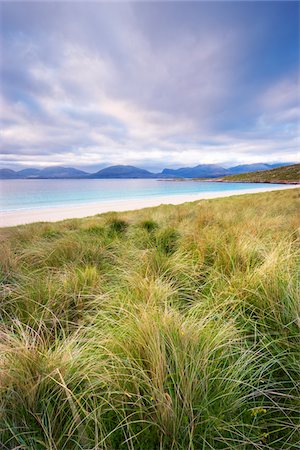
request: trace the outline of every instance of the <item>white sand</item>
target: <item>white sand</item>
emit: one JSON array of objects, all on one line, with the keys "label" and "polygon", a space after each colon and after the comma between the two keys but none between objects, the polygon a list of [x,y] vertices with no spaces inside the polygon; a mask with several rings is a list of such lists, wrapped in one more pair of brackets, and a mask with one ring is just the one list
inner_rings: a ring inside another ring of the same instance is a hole
[{"label": "white sand", "polygon": [[0,225],[1,227],[18,225],[42,221],[48,221],[52,222],[70,218],[80,218],[110,211],[126,211],[139,209],[147,207],[151,207],[158,206],[162,204],[171,204],[175,205],[188,202],[204,199],[220,198],[237,195],[288,189],[294,189],[300,186],[300,185],[278,185],[278,186],[250,189],[245,189],[236,191],[208,192],[184,195],[174,195],[139,199],[104,201],[96,203],[88,203],[84,205],[79,205],[59,207],[55,207],[44,209],[34,209],[5,212],[1,212],[0,219]]}]

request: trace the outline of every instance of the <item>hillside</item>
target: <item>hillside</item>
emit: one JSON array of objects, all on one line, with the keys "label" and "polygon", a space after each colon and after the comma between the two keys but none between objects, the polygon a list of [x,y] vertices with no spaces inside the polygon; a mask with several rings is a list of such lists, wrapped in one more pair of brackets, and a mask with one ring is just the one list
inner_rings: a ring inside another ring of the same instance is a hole
[{"label": "hillside", "polygon": [[295,164],[293,165],[280,167],[268,170],[246,173],[227,176],[222,179],[222,181],[235,182],[245,182],[268,183],[300,183],[300,164]]},{"label": "hillside", "polygon": [[2,230],[0,261],[1,290],[0,441],[3,449],[135,449],[139,450],[226,449],[240,450],[261,449],[295,449],[299,447],[300,350],[299,303],[299,189],[187,203],[177,206],[168,205],[132,212],[112,213],[54,223],[39,223]]}]

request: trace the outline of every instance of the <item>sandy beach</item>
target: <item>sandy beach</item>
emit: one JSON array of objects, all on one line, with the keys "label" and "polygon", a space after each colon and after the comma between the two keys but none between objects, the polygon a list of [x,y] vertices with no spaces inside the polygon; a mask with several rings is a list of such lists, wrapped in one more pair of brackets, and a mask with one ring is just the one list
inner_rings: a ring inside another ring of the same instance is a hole
[{"label": "sandy beach", "polygon": [[226,197],[245,194],[251,194],[279,190],[294,189],[299,187],[300,185],[278,185],[278,187],[268,187],[252,189],[247,189],[236,191],[231,190],[224,192],[208,192],[196,194],[183,195],[163,196],[158,197],[126,200],[110,201],[103,201],[100,203],[90,203],[83,205],[68,205],[61,207],[55,207],[43,209],[36,209],[1,212],[0,221],[0,227],[5,227],[31,223],[35,222],[46,221],[53,222],[66,219],[75,218],[81,218],[111,211],[126,211],[158,206],[162,204],[171,204],[173,205],[205,199],[209,199]]}]

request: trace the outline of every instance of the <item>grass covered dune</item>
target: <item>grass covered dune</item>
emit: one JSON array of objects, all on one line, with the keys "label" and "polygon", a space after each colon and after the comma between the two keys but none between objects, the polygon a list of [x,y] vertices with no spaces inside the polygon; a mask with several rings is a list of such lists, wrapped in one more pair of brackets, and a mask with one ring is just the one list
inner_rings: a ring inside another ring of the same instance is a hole
[{"label": "grass covered dune", "polygon": [[175,206],[165,206],[133,212],[108,214],[56,223],[40,223],[2,230],[1,274],[2,278],[0,360],[0,441],[3,449],[65,449],[300,449],[300,320],[299,189],[221,199],[208,200]]}]

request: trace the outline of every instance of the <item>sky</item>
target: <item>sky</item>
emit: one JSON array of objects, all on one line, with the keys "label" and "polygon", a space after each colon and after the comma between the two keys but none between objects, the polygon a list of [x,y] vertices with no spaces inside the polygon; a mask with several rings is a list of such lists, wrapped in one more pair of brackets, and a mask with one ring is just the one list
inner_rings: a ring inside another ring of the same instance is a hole
[{"label": "sky", "polygon": [[229,165],[259,162],[299,162],[300,158],[299,5],[298,1],[238,2],[95,2],[5,2],[1,2],[1,143],[0,166],[14,168],[62,165],[94,170],[113,164],[129,164],[153,170],[210,163]]}]

